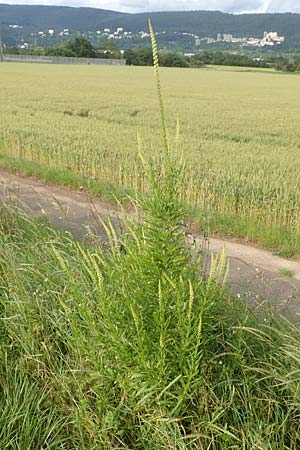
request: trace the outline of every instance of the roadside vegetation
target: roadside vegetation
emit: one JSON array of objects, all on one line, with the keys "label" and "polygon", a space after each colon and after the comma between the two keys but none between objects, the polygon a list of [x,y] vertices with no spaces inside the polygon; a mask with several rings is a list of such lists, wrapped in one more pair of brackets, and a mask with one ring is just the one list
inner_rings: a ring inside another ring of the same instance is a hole
[{"label": "roadside vegetation", "polygon": [[162,134],[159,158],[141,154],[144,171],[152,188],[151,194],[133,201],[137,211],[143,211],[143,223],[125,223],[123,235],[118,236],[111,225],[107,224],[108,249],[91,236],[84,242],[75,242],[69,234],[60,234],[48,227],[46,222],[33,222],[21,213],[6,206],[1,206],[0,223],[0,362],[0,447],[10,450],[63,449],[67,450],[122,449],[207,449],[218,450],[249,449],[294,450],[299,448],[300,407],[299,386],[300,364],[299,329],[289,323],[271,316],[257,318],[242,304],[227,295],[225,286],[226,262],[223,256],[214,260],[208,273],[196,250],[186,245],[184,227],[187,212],[181,201],[180,189],[184,176],[184,166],[170,146],[160,88],[155,40],[152,33],[155,68]]},{"label": "roadside vegetation", "polygon": [[153,179],[153,196],[137,206],[146,212],[144,225],[128,224],[125,235],[117,239],[112,229],[109,234],[110,248],[105,250],[90,235],[86,243],[75,242],[69,235],[59,234],[49,228],[46,223],[34,222],[7,207],[1,207],[0,230],[0,342],[1,354],[0,377],[1,408],[0,447],[10,450],[63,449],[206,449],[260,449],[297,450],[299,446],[299,421],[300,409],[299,386],[300,364],[299,329],[287,322],[281,322],[270,316],[264,321],[254,317],[237,299],[231,300],[222,284],[226,266],[224,259],[216,262],[205,277],[201,255],[191,257],[191,248],[187,247],[181,223],[186,217],[178,198],[178,186],[174,179],[180,181],[181,171],[176,162],[164,158],[165,176]]}]

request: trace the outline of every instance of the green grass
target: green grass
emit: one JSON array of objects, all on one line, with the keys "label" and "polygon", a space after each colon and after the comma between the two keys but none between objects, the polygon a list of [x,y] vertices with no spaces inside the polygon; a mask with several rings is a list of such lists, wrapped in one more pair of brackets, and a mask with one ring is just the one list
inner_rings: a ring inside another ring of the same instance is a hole
[{"label": "green grass", "polygon": [[201,211],[197,210],[192,210],[189,208],[191,220],[208,235],[226,236],[228,238],[238,238],[249,243],[259,243],[266,248],[270,250],[275,254],[282,257],[289,258],[299,253],[299,235],[284,227],[277,225],[270,227],[268,224],[260,223],[252,219],[241,219],[237,220],[234,214],[214,214],[208,210]]},{"label": "green grass", "polygon": [[0,154],[0,167],[6,171],[19,174],[28,177],[36,177],[51,184],[70,187],[74,189],[84,189],[87,193],[104,198],[113,202],[117,200],[123,203],[128,202],[128,197],[134,194],[130,189],[119,188],[112,184],[95,179],[89,179],[73,173],[67,169],[59,168],[51,168],[45,169],[45,167],[37,163],[30,161],[23,160],[4,154]]},{"label": "green grass", "polygon": [[279,268],[278,271],[278,273],[284,276],[289,277],[293,277],[294,273],[291,271],[287,269],[283,268]]},{"label": "green grass", "polygon": [[65,435],[65,428],[68,422],[68,418],[61,416],[60,412],[51,398],[55,394],[45,385],[41,387],[36,385],[34,378],[27,375],[24,371],[19,368],[7,367],[0,385],[1,398],[0,403],[0,442],[3,449],[19,450],[28,449],[67,449],[67,443],[69,439]]},{"label": "green grass", "polygon": [[[297,124],[300,119],[296,93],[298,84],[297,77],[268,71],[242,71],[210,68],[198,70],[172,69],[164,68],[161,73],[167,99],[165,107],[168,112],[171,143],[175,141],[177,116],[181,124],[178,152],[183,148],[186,169],[181,188],[182,199],[203,217],[211,230],[227,235],[238,234],[287,255],[299,254],[300,242],[299,155],[299,140]],[[41,178],[49,179],[49,169],[62,173],[53,179],[66,184],[84,184],[104,195],[126,192],[149,192],[150,185],[136,151],[137,134],[147,157],[157,158],[161,148],[158,111],[156,106],[151,68],[127,67],[91,67],[45,66],[9,63],[1,65],[2,91],[0,133],[0,153],[9,157],[32,163]]]}]

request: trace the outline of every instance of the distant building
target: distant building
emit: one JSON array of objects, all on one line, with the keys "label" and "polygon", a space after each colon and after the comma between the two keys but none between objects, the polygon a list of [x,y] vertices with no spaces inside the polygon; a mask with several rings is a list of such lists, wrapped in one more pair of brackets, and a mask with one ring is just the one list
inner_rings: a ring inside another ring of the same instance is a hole
[{"label": "distant building", "polygon": [[247,45],[258,46],[260,45],[261,41],[261,39],[257,38],[250,37],[247,41]]},{"label": "distant building", "polygon": [[226,42],[232,42],[232,38],[233,38],[232,34],[224,34],[223,37],[223,41]]},{"label": "distant building", "polygon": [[277,32],[269,32],[265,31],[262,39],[260,38],[249,38],[247,41],[247,45],[256,46],[258,47],[271,46],[279,45],[286,41],[284,36],[279,36]]},{"label": "distant building", "polygon": [[267,45],[271,45],[280,44],[284,42],[285,41],[285,37],[283,36],[279,36],[277,32],[264,32],[264,34],[262,42],[262,46]]},{"label": "distant building", "polygon": [[[149,33],[142,31],[140,31],[139,34],[142,39],[148,38],[150,36]],[[155,34],[157,34],[156,32]]]},{"label": "distant building", "polygon": [[238,38],[232,37],[232,41],[230,42],[234,43],[238,43],[247,42],[247,38]]},{"label": "distant building", "polygon": [[[203,43],[204,44],[212,44],[218,42],[222,42],[236,44],[240,44],[240,46],[252,46],[257,47],[272,46],[279,45],[285,42],[285,37],[278,34],[278,32],[271,32],[265,31],[262,38],[254,37],[233,37],[233,35],[229,33],[225,34],[218,33],[216,41],[213,37],[198,38],[198,36],[194,36],[195,40],[195,46],[199,46]],[[187,34],[186,32],[182,34]]]}]

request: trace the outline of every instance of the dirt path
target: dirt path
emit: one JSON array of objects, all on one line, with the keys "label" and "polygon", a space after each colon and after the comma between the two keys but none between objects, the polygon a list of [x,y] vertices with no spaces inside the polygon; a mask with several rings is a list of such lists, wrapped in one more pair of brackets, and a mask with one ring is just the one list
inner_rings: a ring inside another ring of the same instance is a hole
[{"label": "dirt path", "polygon": [[[243,299],[250,304],[263,311],[274,309],[300,323],[300,261],[293,261],[275,256],[268,252],[254,247],[220,239],[210,238],[209,243],[209,249],[215,253],[221,253],[224,247],[229,261],[230,268],[227,283],[228,288],[232,295]],[[88,229],[92,229],[99,237],[105,239],[105,234],[98,217],[101,216],[104,220],[110,217],[115,223],[119,217],[125,214],[115,206],[102,200],[88,198],[84,192],[78,192],[67,188],[49,185],[32,178],[27,178],[5,172],[0,170],[0,201],[14,204],[37,218],[47,216],[52,224],[64,230],[68,229],[76,236],[82,236],[87,233]],[[203,247],[203,239],[194,232],[198,248]],[[293,276],[289,277],[282,276],[279,272],[283,270],[287,271]]]}]

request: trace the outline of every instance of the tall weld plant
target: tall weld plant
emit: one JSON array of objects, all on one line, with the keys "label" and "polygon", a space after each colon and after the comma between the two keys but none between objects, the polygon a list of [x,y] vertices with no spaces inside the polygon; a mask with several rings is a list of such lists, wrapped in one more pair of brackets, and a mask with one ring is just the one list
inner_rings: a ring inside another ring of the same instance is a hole
[{"label": "tall weld plant", "polygon": [[159,58],[155,36],[151,23],[149,23],[152,46],[154,72],[161,119],[162,141],[159,164],[151,164],[141,156],[145,169],[151,181],[152,191],[150,198],[145,197],[140,204],[145,213],[145,219],[142,229],[142,243],[139,255],[140,272],[134,279],[143,289],[143,295],[134,296],[135,288],[131,289],[130,307],[137,334],[135,338],[140,341],[138,347],[144,365],[141,369],[145,375],[147,371],[153,387],[153,396],[148,397],[167,408],[170,415],[184,414],[194,401],[202,376],[202,360],[205,346],[209,339],[210,332],[214,325],[210,322],[213,309],[222,297],[222,290],[217,287],[216,278],[222,279],[225,268],[224,257],[215,260],[207,281],[201,277],[201,260],[191,253],[191,248],[186,245],[184,224],[186,220],[186,213],[180,199],[180,191],[184,174],[184,163],[177,159],[171,148],[166,121],[159,71]]},{"label": "tall weld plant", "polygon": [[[94,397],[107,406],[106,410],[91,419],[96,427],[101,427],[104,421],[114,419],[110,433],[119,435],[120,430],[128,430],[122,438],[128,445],[144,433],[148,439],[153,430],[163,425],[164,421],[174,425],[173,420],[179,417],[188,434],[192,428],[191,422],[199,411],[199,397],[205,383],[205,358],[206,350],[214,337],[214,329],[217,325],[214,312],[223,293],[216,285],[215,278],[222,273],[222,261],[215,261],[211,274],[204,280],[201,269],[201,262],[186,244],[184,223],[187,216],[180,200],[180,191],[184,169],[184,164],[175,157],[169,141],[160,82],[158,56],[154,32],[150,24],[156,85],[161,116],[162,146],[158,163],[150,162],[141,155],[145,170],[152,187],[151,193],[136,201],[137,205],[144,213],[144,220],[141,224],[128,223],[126,236],[118,237],[112,227],[107,226],[111,250],[105,253],[100,249],[81,249],[78,255],[79,260],[86,255],[78,273],[73,276],[71,297],[80,298],[80,292],[88,292],[88,300],[72,302],[72,345],[80,355],[80,360],[87,362],[90,370],[102,379],[100,386],[93,384],[93,396],[90,407],[85,394],[80,397],[84,411],[93,410]],[[58,258],[61,267],[67,274],[67,269]],[[84,277],[84,283],[79,286],[77,281]]]}]

